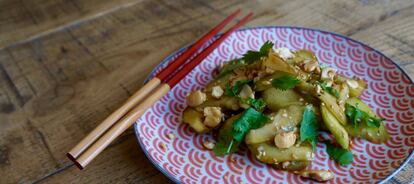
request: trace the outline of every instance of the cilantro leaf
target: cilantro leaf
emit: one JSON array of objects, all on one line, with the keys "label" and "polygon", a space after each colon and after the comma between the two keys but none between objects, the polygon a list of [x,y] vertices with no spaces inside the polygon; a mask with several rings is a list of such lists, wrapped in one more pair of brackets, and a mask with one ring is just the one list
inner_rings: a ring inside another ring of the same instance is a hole
[{"label": "cilantro leaf", "polygon": [[237,151],[237,150],[239,143],[234,143],[236,142],[232,139],[228,141],[219,140],[216,144],[213,149],[213,153],[214,151],[215,155],[220,156],[226,155],[234,152]]},{"label": "cilantro leaf", "polygon": [[259,99],[255,99],[251,98],[248,100],[248,104],[252,106],[254,108],[258,110],[263,110],[265,108],[266,104],[264,100],[260,98]]},{"label": "cilantro leaf", "polygon": [[241,89],[244,85],[249,83],[252,81],[248,80],[239,80],[238,82],[237,80],[233,87],[228,83],[226,84],[224,94],[227,96],[237,96]]},{"label": "cilantro leaf", "polygon": [[254,62],[258,60],[260,60],[261,57],[263,57],[267,56],[269,51],[273,46],[274,44],[272,42],[268,41],[264,43],[259,50],[260,51],[247,51],[247,53],[243,55],[243,60],[248,63],[250,63]]},{"label": "cilantro leaf", "polygon": [[276,88],[283,90],[291,89],[293,88],[300,83],[300,80],[295,77],[289,75],[286,75],[279,77],[272,80],[272,85]]},{"label": "cilantro leaf", "polygon": [[326,81],[323,81],[320,85],[321,88],[325,91],[333,95],[338,98],[339,97],[339,93],[338,90],[335,89],[329,86],[328,85]]},{"label": "cilantro leaf", "polygon": [[223,126],[219,131],[218,138],[217,142],[213,149],[213,152],[218,156],[226,155],[234,152],[237,151],[238,147],[240,144],[240,142],[237,142],[233,139],[232,130],[234,124],[234,120],[233,122],[226,122]]},{"label": "cilantro leaf", "polygon": [[[227,83],[225,87],[224,94],[227,96],[232,96],[237,97],[239,93],[243,86],[250,83],[252,81],[250,80],[239,80],[238,82],[237,80],[233,87],[229,84],[231,83]],[[239,97],[239,99],[241,102],[251,106],[258,110],[262,110],[266,105],[263,99],[252,99],[254,98],[243,99]]]},{"label": "cilantro leaf", "polygon": [[230,63],[227,63],[215,77],[215,79],[218,79],[228,74],[233,72],[236,69],[244,65],[244,62],[240,59],[236,59],[234,60],[228,62]]},{"label": "cilantro leaf", "polygon": [[266,104],[264,100],[260,98],[258,99],[250,98],[246,99],[240,98],[238,99],[243,103],[248,105],[256,109],[257,110],[261,111],[262,110],[266,107]]},{"label": "cilantro leaf", "polygon": [[363,116],[363,112],[360,109],[348,104],[346,104],[345,107],[345,113],[346,115],[353,125],[355,127],[357,126],[359,121],[361,121]]},{"label": "cilantro leaf", "polygon": [[334,146],[334,145],[327,142],[326,145],[327,146],[326,149],[327,152],[330,157],[341,165],[345,166],[350,164],[353,160],[353,155],[351,151],[338,147]]},{"label": "cilantro leaf", "polygon": [[380,127],[381,123],[384,119],[378,118],[374,116],[370,116],[368,113],[363,111],[358,108],[358,104],[355,106],[353,106],[347,103],[346,105],[345,103],[345,113],[348,119],[349,120],[350,120],[354,127],[358,126],[360,123],[364,123],[367,127]]},{"label": "cilantro leaf", "polygon": [[316,116],[311,106],[307,106],[304,111],[302,120],[300,124],[300,140],[301,142],[308,141],[312,146],[314,150],[316,148],[318,132],[318,125],[317,121]]},{"label": "cilantro leaf", "polygon": [[250,50],[246,52],[243,56],[243,60],[247,62],[248,63],[252,63],[258,60],[262,57],[264,57],[259,53],[261,52],[254,51],[250,51]]},{"label": "cilantro leaf", "polygon": [[271,41],[266,41],[261,47],[259,51],[259,52],[264,54],[264,52],[266,56],[268,52],[274,45]]},{"label": "cilantro leaf", "polygon": [[229,127],[226,123],[220,130],[218,140],[214,148],[213,147],[213,152],[218,156],[226,155],[232,153],[236,151],[243,140],[245,136],[250,129],[255,129],[259,128],[265,124],[269,119],[268,117],[257,111],[252,108],[249,108],[241,114],[241,116],[233,122]]},{"label": "cilantro leaf", "polygon": [[257,111],[252,108],[249,108],[245,111],[244,111],[240,118],[235,121],[233,125],[232,134],[235,141],[240,142],[242,141],[250,129],[255,129],[259,128],[264,125],[268,120],[269,122],[269,118],[263,114]]},{"label": "cilantro leaf", "polygon": [[233,93],[232,87],[231,87],[230,83],[227,83],[225,87],[224,94],[224,95],[231,96],[235,96],[238,94]]}]

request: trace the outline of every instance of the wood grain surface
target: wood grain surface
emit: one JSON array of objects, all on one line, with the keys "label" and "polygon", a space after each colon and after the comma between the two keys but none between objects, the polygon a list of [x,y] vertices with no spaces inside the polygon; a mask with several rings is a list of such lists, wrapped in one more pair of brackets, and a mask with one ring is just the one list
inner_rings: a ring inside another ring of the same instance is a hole
[{"label": "wood grain surface", "polygon": [[[272,25],[291,25],[316,28],[339,33],[361,41],[381,51],[403,67],[414,78],[414,0],[408,0],[274,0],[229,0],[225,1],[143,0],[58,0],[54,1],[42,0],[0,0],[0,183],[167,183],[171,182],[149,162],[139,147],[132,129],[125,133],[81,172],[65,157],[65,153],[141,86],[145,77],[161,60],[172,52],[193,41],[227,15],[237,8],[254,11],[255,15],[247,26]],[[388,183],[411,183],[414,179],[414,161],[412,161]]]}]

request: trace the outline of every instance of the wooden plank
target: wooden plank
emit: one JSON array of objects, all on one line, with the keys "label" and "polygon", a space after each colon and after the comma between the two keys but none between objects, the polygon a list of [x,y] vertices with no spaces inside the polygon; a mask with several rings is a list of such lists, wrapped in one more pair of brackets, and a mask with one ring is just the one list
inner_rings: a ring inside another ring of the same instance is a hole
[{"label": "wooden plank", "polygon": [[413,15],[414,5],[409,6],[393,13],[396,14],[385,21],[384,21],[363,31],[360,31],[352,35],[355,39],[362,41],[385,54],[405,69],[412,79],[414,76],[414,33],[414,26]]},{"label": "wooden plank", "polygon": [[[315,1],[242,1],[168,1],[145,1],[80,22],[49,33],[32,40],[8,46],[0,50],[0,128],[0,176],[0,183],[30,183],[36,181],[50,183],[78,183],[149,182],[163,183],[168,181],[154,169],[140,150],[131,131],[127,133],[93,162],[85,171],[77,171],[63,155],[94,127],[125,100],[131,93],[140,87],[145,77],[157,63],[173,51],[192,41],[226,15],[237,7],[254,10],[256,14],[249,26],[262,25],[280,25],[284,24],[318,28],[349,35],[365,42],[377,48],[401,62],[414,74],[413,60],[411,44],[413,29],[411,21],[414,17],[412,1],[393,1],[384,5],[378,2],[332,1],[319,0]],[[408,41],[409,45],[400,44],[397,40]],[[404,30],[397,32],[402,26]]]},{"label": "wooden plank", "polygon": [[46,34],[66,25],[67,24],[86,19],[113,11],[126,6],[139,2],[139,0],[109,0],[105,1],[95,0],[58,0],[54,1],[44,0],[31,1],[17,0],[0,0],[0,36],[0,49],[10,44],[21,41],[30,39],[38,36]]},{"label": "wooden plank", "polygon": [[[7,133],[1,134],[0,145],[4,145],[5,164],[2,164],[0,183],[8,183],[18,181],[23,183],[35,181],[66,166],[69,162],[65,157],[64,153],[74,145],[101,120],[118,106],[135,90],[139,87],[145,77],[155,65],[173,50],[192,40],[208,27],[217,21],[205,16],[208,11],[204,8],[194,9],[193,15],[199,18],[188,17],[180,12],[177,5],[174,10],[169,10],[167,5],[160,7],[156,3],[147,2],[128,10],[106,16],[105,19],[97,19],[78,26],[74,26],[58,32],[24,44],[9,47],[1,52],[1,63],[4,73],[0,86],[14,108],[14,111],[2,114],[3,124],[1,130]],[[101,157],[103,163],[114,164],[109,152]],[[113,173],[115,168],[105,167],[99,167],[103,164],[96,164],[97,168],[102,171],[109,169],[107,173]],[[71,174],[78,174],[79,170],[73,169],[68,173],[67,181],[71,181]],[[136,171],[135,177],[144,175],[149,169]],[[98,171],[91,169],[88,173],[102,178]],[[189,23],[177,29],[174,25],[184,21]],[[128,139],[134,143],[129,145],[137,146],[135,139],[131,134]],[[115,146],[123,152],[135,152],[119,146]],[[19,139],[24,141],[19,145],[9,140]],[[187,38],[180,34],[181,29],[186,29]],[[140,168],[154,168],[147,162],[145,166]],[[127,166],[138,167],[125,161]],[[172,32],[164,32],[168,26]],[[141,154],[138,158],[146,160]],[[221,14],[213,17],[222,18]],[[26,173],[23,178],[20,173]],[[31,158],[36,161],[30,162]],[[121,174],[117,177],[126,176]]]},{"label": "wooden plank", "polygon": [[[118,142],[107,150],[109,154],[104,158],[100,157],[93,166],[87,168],[83,171],[79,171],[75,166],[71,165],[64,171],[66,172],[54,173],[49,177],[47,177],[51,174],[45,175],[44,181],[42,178],[36,182],[57,183],[153,183],[151,182],[160,183],[169,183],[168,179],[154,167],[151,164],[139,147],[131,131],[128,135],[124,135],[123,141]],[[101,177],[103,176],[111,176],[109,177]],[[110,158],[110,161],[106,160]],[[118,164],[113,164],[114,162]],[[68,179],[61,179],[66,178]]]}]

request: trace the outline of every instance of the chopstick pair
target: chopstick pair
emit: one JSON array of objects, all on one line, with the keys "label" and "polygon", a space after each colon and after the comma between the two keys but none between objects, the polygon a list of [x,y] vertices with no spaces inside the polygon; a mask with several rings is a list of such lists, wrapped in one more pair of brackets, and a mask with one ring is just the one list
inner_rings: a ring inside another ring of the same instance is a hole
[{"label": "chopstick pair", "polygon": [[[230,15],[210,31],[203,36],[182,54],[172,62],[164,69],[130,97],[122,106],[110,115],[71,150],[67,154],[68,158],[74,162],[81,170],[88,164],[101,152],[117,137],[126,130],[148,109],[156,102],[165,95],[184,77],[228,37],[232,33],[237,29],[246,23],[253,13],[250,13],[244,17],[205,49],[188,62],[180,69],[178,68],[181,66],[196,52],[200,49],[200,47],[208,41],[214,36],[239,14],[241,10],[237,10]],[[173,72],[174,76],[170,76]]]}]

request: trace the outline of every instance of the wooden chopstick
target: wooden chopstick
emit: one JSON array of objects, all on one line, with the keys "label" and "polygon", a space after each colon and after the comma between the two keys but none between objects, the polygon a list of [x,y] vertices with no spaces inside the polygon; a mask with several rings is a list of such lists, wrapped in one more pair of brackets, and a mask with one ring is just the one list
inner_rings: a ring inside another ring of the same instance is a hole
[{"label": "wooden chopstick", "polygon": [[233,20],[240,11],[240,8],[227,17],[210,31],[204,35],[182,54],[172,62],[164,69],[148,82],[139,90],[132,95],[122,106],[112,113],[103,121],[92,131],[73,148],[66,154],[71,160],[75,160],[81,153],[95,141],[106,131],[121,118],[132,108],[138,104],[145,97],[158,86],[159,86],[161,82],[167,80],[168,75],[179,68],[187,60],[197,51],[198,51],[203,44],[209,40],[228,24],[229,22]]},{"label": "wooden chopstick", "polygon": [[172,87],[173,87],[183,78],[206,57],[221,43],[232,33],[238,28],[245,24],[248,20],[254,13],[250,13],[242,19],[219,38],[199,54],[195,58],[189,62],[177,73],[172,77],[162,84],[144,101],[134,108],[112,127],[100,138],[83,153],[82,153],[78,159],[74,160],[76,165],[81,169],[82,169],[87,165],[100,153],[117,137],[127,129],[132,126],[134,122],[144,114],[146,110],[150,108],[154,103],[167,94]]}]

